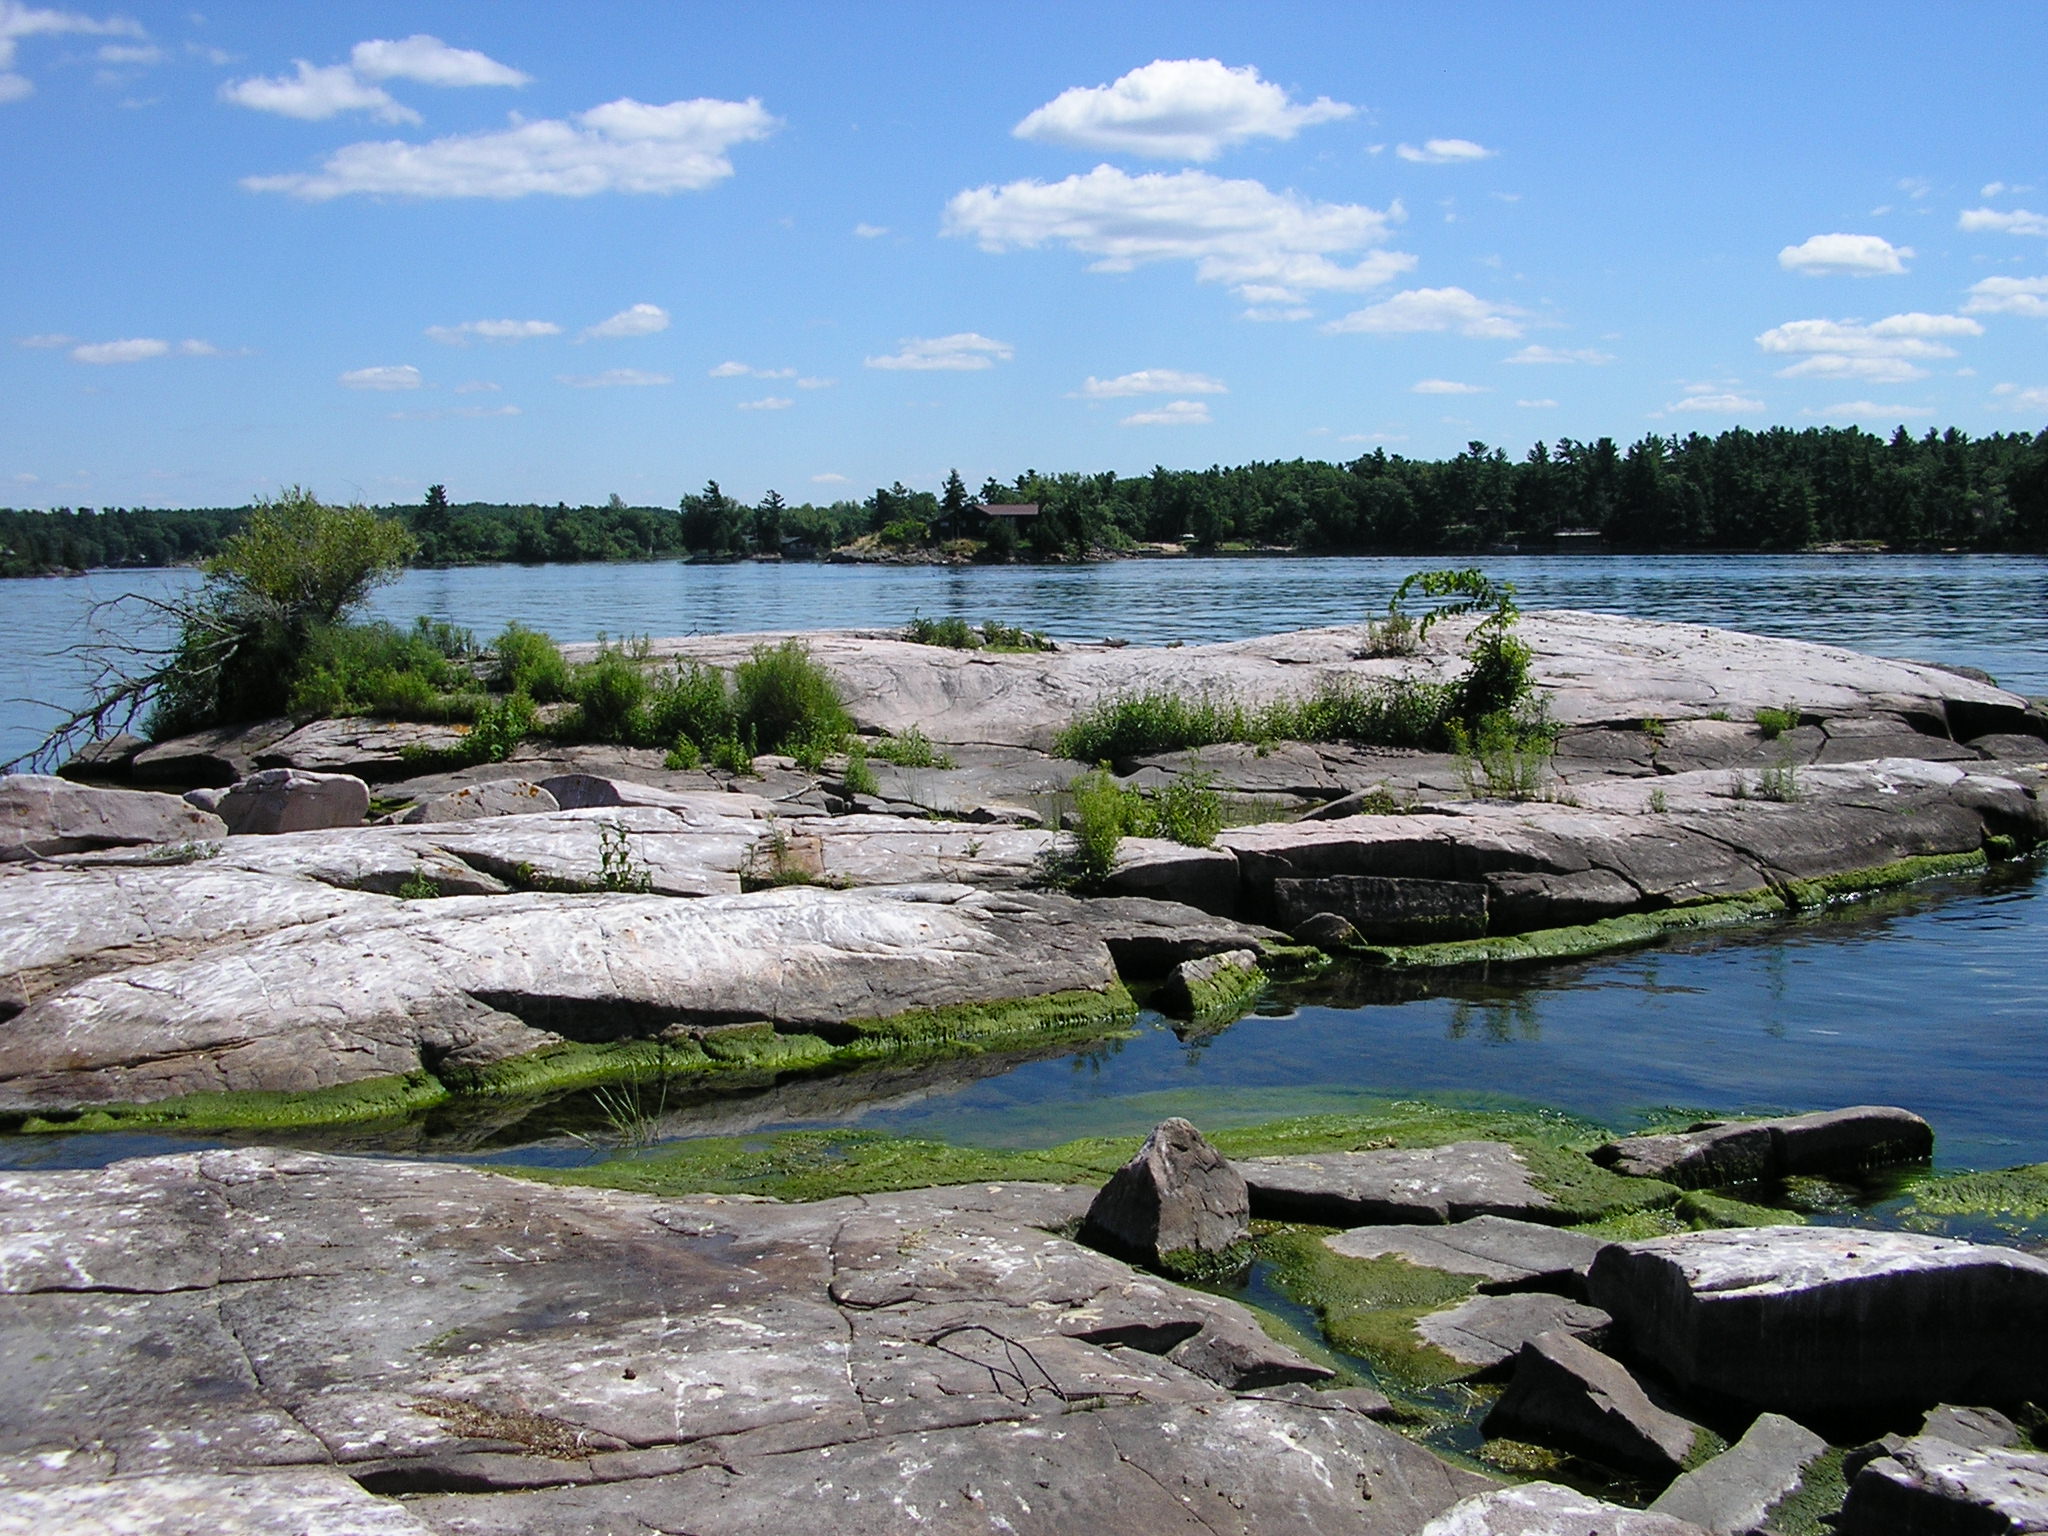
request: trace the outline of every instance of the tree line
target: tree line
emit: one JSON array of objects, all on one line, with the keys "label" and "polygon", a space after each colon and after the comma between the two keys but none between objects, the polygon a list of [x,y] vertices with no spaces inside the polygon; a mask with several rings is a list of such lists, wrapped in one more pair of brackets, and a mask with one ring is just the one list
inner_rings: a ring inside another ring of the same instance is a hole
[{"label": "tree line", "polygon": [[[1007,483],[989,479],[973,497],[956,471],[938,494],[894,484],[859,500],[791,504],[773,490],[752,505],[726,495],[715,480],[670,508],[627,505],[615,495],[605,505],[450,503],[437,485],[420,505],[381,509],[405,522],[418,541],[420,563],[564,562],[677,558],[824,558],[849,548],[910,553],[940,548],[987,561],[1076,559],[1150,543],[1421,555],[1554,547],[1557,534],[1597,534],[1607,547],[1631,551],[1780,551],[1857,542],[1894,549],[2048,552],[2048,431],[1971,436],[1955,429],[1878,436],[1853,427],[1646,436],[1624,449],[1613,440],[1537,442],[1520,459],[1477,441],[1452,458],[1431,460],[1378,451],[1343,463],[1301,459],[1136,475],[1023,472]],[[249,508],[183,511],[67,508],[44,512],[0,511],[0,576],[96,567],[184,564],[209,556],[248,521]],[[1036,503],[1038,516],[1013,520],[980,518],[974,503]]]}]

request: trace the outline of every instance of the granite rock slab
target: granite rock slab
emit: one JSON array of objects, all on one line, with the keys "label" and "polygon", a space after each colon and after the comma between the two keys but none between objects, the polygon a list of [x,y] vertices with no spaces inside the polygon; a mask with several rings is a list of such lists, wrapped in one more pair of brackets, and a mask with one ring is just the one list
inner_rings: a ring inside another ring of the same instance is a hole
[{"label": "granite rock slab", "polygon": [[1583,1299],[1587,1270],[1606,1240],[1559,1227],[1486,1214],[1446,1225],[1367,1225],[1324,1238],[1325,1246],[1340,1256],[1367,1259],[1396,1254],[1420,1266],[1479,1277],[1481,1292],[1551,1291]]},{"label": "granite rock slab", "polygon": [[1426,1149],[1395,1149],[1247,1158],[1235,1161],[1250,1189],[1254,1216],[1348,1227],[1376,1222],[1445,1224],[1484,1215],[1524,1218],[1555,1209],[1555,1199],[1535,1185],[1522,1158],[1505,1142],[1467,1141]]}]

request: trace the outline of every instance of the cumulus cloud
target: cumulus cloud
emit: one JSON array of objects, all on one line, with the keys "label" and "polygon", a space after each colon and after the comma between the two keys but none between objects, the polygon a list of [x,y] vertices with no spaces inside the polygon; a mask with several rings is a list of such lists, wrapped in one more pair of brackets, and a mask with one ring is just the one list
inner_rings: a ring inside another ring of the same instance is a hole
[{"label": "cumulus cloud", "polygon": [[1879,383],[1900,383],[1927,376],[1921,363],[1956,356],[1947,339],[1983,335],[1982,325],[1964,316],[1911,312],[1872,322],[1815,319],[1790,322],[1767,331],[1756,339],[1765,352],[1795,356],[1801,359],[1778,371],[1780,377],[1808,377],[1862,380]]},{"label": "cumulus cloud", "polygon": [[354,45],[350,63],[358,74],[373,79],[399,78],[441,87],[519,86],[530,82],[529,76],[473,50],[455,48],[428,34],[416,34],[400,40],[370,40]]},{"label": "cumulus cloud", "polygon": [[894,354],[865,358],[866,367],[886,370],[933,371],[973,371],[991,368],[996,361],[1008,361],[1015,355],[1013,346],[975,333],[957,333],[939,338],[903,338],[899,343],[900,351]]},{"label": "cumulus cloud", "polygon": [[1439,378],[1430,378],[1419,381],[1410,387],[1410,392],[1425,395],[1468,395],[1491,392],[1490,387]]},{"label": "cumulus cloud", "polygon": [[1985,208],[1964,211],[1959,217],[1958,228],[1967,232],[2001,232],[2042,237],[2048,237],[2048,217],[2025,210],[2006,212]]},{"label": "cumulus cloud", "polygon": [[1806,408],[1801,414],[1820,419],[1846,421],[1863,421],[1874,420],[1895,421],[1903,418],[1931,416],[1934,412],[1930,407],[1896,404],[1880,404],[1864,400],[1840,403],[1822,408]]},{"label": "cumulus cloud", "polygon": [[777,411],[790,408],[795,403],[792,398],[772,395],[755,400],[738,402],[738,409],[752,411]]},{"label": "cumulus cloud", "polygon": [[131,363],[165,356],[171,351],[170,344],[164,340],[152,338],[132,338],[105,342],[79,345],[72,350],[72,358],[82,363],[101,365]]},{"label": "cumulus cloud", "polygon": [[655,334],[667,329],[672,321],[668,311],[655,304],[642,302],[633,305],[585,329],[578,339],[621,339]]},{"label": "cumulus cloud", "polygon": [[1396,154],[1402,159],[1413,163],[1436,164],[1466,163],[1493,157],[1497,152],[1470,140],[1459,138],[1431,138],[1418,147],[1404,142],[1396,146]]},{"label": "cumulus cloud", "polygon": [[352,195],[386,195],[424,199],[471,198],[509,199],[533,195],[584,197],[602,193],[661,194],[700,190],[733,175],[730,148],[768,136],[780,123],[753,98],[740,102],[704,98],[654,105],[623,98],[568,118],[518,122],[503,130],[445,137],[422,144],[373,140],[345,146],[329,156],[318,172],[245,177],[241,184],[250,191],[283,193],[309,202]]},{"label": "cumulus cloud", "polygon": [[1124,426],[1179,426],[1212,424],[1212,418],[1206,401],[1174,400],[1153,409],[1138,412],[1123,418],[1120,424]]},{"label": "cumulus cloud", "polygon": [[1521,336],[1527,312],[1506,303],[1481,299],[1461,287],[1408,290],[1326,324],[1323,329],[1332,333],[1398,334],[1448,331],[1474,338],[1510,339]]},{"label": "cumulus cloud", "polygon": [[219,89],[220,99],[247,108],[310,121],[325,120],[349,111],[366,111],[385,123],[421,123],[419,114],[396,100],[380,87],[361,79],[346,65],[316,67],[304,60],[295,60],[296,76],[254,77],[223,83]]},{"label": "cumulus cloud", "polygon": [[[1054,183],[1026,180],[962,191],[946,207],[945,233],[975,238],[989,252],[1057,243],[1094,258],[1092,271],[1123,272],[1154,261],[1193,261],[1198,281],[1224,282],[1254,305],[1296,305],[1310,290],[1358,291],[1378,286],[1415,266],[1414,256],[1380,249],[1401,209],[1382,212],[1362,205],[1313,202],[1293,192],[1275,193],[1256,180],[1227,180],[1196,170],[1136,175],[1105,165]],[[1362,250],[1369,253],[1350,266],[1330,258]]]},{"label": "cumulus cloud", "polygon": [[767,369],[754,367],[741,362],[728,360],[708,370],[708,377],[719,378],[746,377],[769,379],[794,378],[797,370],[791,368]]},{"label": "cumulus cloud", "polygon": [[1983,279],[1971,286],[1969,299],[1963,307],[1966,313],[1993,313],[2012,314],[2035,318],[2048,318],[2048,277],[2018,278],[1996,276]]},{"label": "cumulus cloud", "polygon": [[425,334],[430,338],[447,345],[466,346],[473,340],[492,342],[513,342],[560,334],[561,328],[557,323],[541,320],[498,319],[463,322],[453,326],[433,326],[426,328]]},{"label": "cumulus cloud", "polygon": [[1531,344],[1502,360],[1508,363],[1520,365],[1567,365],[1572,364],[1603,365],[1613,363],[1616,359],[1613,354],[1591,348],[1561,349],[1538,344]]},{"label": "cumulus cloud", "polygon": [[1308,104],[1294,103],[1282,86],[1264,80],[1254,66],[1229,67],[1214,59],[1158,60],[1129,72],[1107,85],[1071,88],[1027,116],[1012,130],[1015,137],[1077,148],[1154,158],[1208,161],[1231,145],[1253,138],[1292,139],[1303,127],[1353,116],[1357,108],[1322,97]]},{"label": "cumulus cloud", "polygon": [[422,376],[417,367],[410,365],[389,365],[368,367],[345,372],[339,376],[339,383],[344,387],[355,390],[380,391],[398,391],[419,389],[422,384]]},{"label": "cumulus cloud", "polygon": [[1682,400],[1666,406],[1663,414],[1694,412],[1712,414],[1741,414],[1757,412],[1767,408],[1762,400],[1732,391],[1703,386],[1694,387]]},{"label": "cumulus cloud", "polygon": [[32,349],[54,349],[72,345],[77,338],[63,333],[44,333],[16,338],[15,345]]},{"label": "cumulus cloud", "polygon": [[2008,383],[1994,387],[1993,394],[2004,398],[2017,408],[2025,410],[2048,410],[2048,385],[2024,388]]},{"label": "cumulus cloud", "polygon": [[1865,276],[1901,275],[1908,271],[1904,263],[1916,254],[1910,247],[1895,246],[1878,235],[1817,234],[1797,245],[1784,247],[1777,256],[1781,268],[1812,276],[1835,275]]},{"label": "cumulus cloud", "polygon": [[557,375],[558,382],[573,388],[646,387],[673,384],[673,376],[663,373],[620,367],[592,375]]},{"label": "cumulus cloud", "polygon": [[1107,379],[1087,378],[1077,393],[1078,397],[1095,399],[1118,398],[1151,394],[1217,394],[1229,392],[1223,382],[1208,375],[1167,369],[1146,369]]},{"label": "cumulus cloud", "polygon": [[0,104],[21,100],[33,94],[36,87],[28,77],[14,71],[21,38],[66,34],[144,38],[146,34],[138,22],[124,18],[97,19],[77,12],[30,6],[15,0],[0,0]]}]

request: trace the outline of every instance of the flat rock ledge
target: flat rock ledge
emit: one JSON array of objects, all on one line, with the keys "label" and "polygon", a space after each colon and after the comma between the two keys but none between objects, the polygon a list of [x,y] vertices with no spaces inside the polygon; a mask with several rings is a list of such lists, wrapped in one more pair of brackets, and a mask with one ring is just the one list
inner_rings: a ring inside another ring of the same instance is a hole
[{"label": "flat rock ledge", "polygon": [[1271,1342],[1235,1304],[1164,1283],[1046,1231],[1079,1218],[1089,1192],[1047,1185],[973,1186],[792,1205],[741,1199],[665,1199],[540,1185],[463,1168],[246,1150],[133,1161],[97,1171],[0,1175],[0,1325],[25,1369],[0,1396],[0,1519],[27,1529],[175,1529],[182,1514],[214,1533],[564,1533],[649,1528],[728,1536],[807,1529],[889,1536],[906,1529],[1074,1536],[1084,1532],[1409,1536],[1490,1485],[1368,1418],[1345,1394],[1313,1391],[1320,1369]]}]

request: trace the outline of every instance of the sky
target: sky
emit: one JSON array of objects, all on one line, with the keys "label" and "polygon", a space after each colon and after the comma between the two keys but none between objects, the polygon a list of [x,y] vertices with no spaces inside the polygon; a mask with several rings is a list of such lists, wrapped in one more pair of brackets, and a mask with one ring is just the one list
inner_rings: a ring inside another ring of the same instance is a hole
[{"label": "sky", "polygon": [[1622,5],[595,3],[45,6],[0,0],[0,506],[229,506],[298,483],[333,501],[414,502],[436,482],[456,501],[673,503],[715,477],[730,495],[824,501],[987,476],[1457,452],[1476,439],[1521,455],[1533,442],[1820,424],[2036,432],[2048,425],[2048,7],[2027,3]]}]

